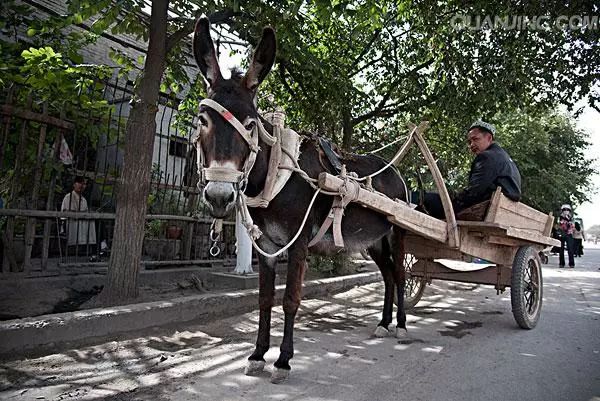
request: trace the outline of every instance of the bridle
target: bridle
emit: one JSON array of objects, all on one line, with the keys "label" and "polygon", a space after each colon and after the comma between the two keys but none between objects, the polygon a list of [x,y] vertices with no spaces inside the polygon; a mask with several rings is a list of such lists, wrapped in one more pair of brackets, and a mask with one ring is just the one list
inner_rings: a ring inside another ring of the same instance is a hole
[{"label": "bridle", "polygon": [[[201,191],[208,181],[215,181],[232,183],[236,187],[238,192],[243,193],[246,188],[249,175],[255,163],[257,155],[260,150],[258,145],[259,137],[268,145],[271,146],[277,142],[277,138],[271,135],[267,132],[259,118],[247,117],[243,124],[228,110],[216,101],[207,98],[200,101],[200,106],[205,106],[210,108],[217,112],[223,118],[232,125],[237,132],[249,146],[250,152],[241,170],[234,169],[226,167],[206,167],[204,164],[205,159],[200,138],[200,126],[195,139],[197,154],[197,169],[199,177],[198,187]],[[253,127],[249,130],[244,127],[254,121]]]}]

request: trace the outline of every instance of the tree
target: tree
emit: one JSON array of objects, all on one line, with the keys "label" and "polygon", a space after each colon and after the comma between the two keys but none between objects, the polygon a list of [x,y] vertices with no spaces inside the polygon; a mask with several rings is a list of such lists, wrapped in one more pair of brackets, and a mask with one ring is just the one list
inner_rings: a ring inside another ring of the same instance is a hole
[{"label": "tree", "polygon": [[[451,186],[460,181],[468,161],[462,139],[464,129],[474,118],[496,119],[502,124],[503,112],[536,113],[552,109],[558,103],[571,104],[585,96],[594,107],[599,95],[592,90],[600,63],[600,43],[598,30],[543,30],[457,29],[450,23],[457,14],[480,15],[592,15],[598,8],[575,4],[519,4],[491,3],[482,0],[463,4],[431,2],[383,1],[257,1],[153,1],[150,21],[144,14],[145,1],[129,0],[121,2],[74,0],[70,2],[72,24],[97,16],[91,30],[98,32],[108,29],[115,33],[130,33],[149,40],[148,54],[135,90],[135,100],[126,134],[125,162],[118,199],[116,228],[108,282],[102,297],[109,302],[135,296],[146,207],[156,101],[159,90],[179,90],[186,85],[192,85],[191,98],[182,104],[182,111],[194,111],[199,85],[186,67],[188,43],[181,40],[192,31],[197,14],[208,13],[229,41],[254,43],[264,25],[273,25],[277,31],[279,46],[277,73],[270,76],[266,91],[274,93],[278,104],[286,108],[290,124],[300,130],[317,130],[332,138],[346,149],[368,149],[397,136],[399,128],[409,120],[430,119],[432,126],[428,138],[436,155],[447,162],[447,171],[459,171],[448,178]],[[567,140],[578,153],[586,144],[571,137]],[[135,70],[135,63],[120,53],[118,58]],[[587,182],[580,182],[570,189],[582,188]]]},{"label": "tree", "polygon": [[[156,118],[158,98],[161,88],[166,89],[165,81],[175,87],[177,79],[189,82],[181,63],[182,58],[174,51],[179,48],[186,29],[177,19],[169,20],[168,12],[170,4],[175,11],[192,11],[185,1],[157,0],[152,2],[150,18],[146,19],[142,11],[145,6],[144,1],[133,1],[121,3],[113,3],[109,1],[93,2],[71,2],[71,10],[78,20],[85,20],[94,15],[101,14],[100,18],[95,21],[92,30],[100,31],[111,27],[114,33],[124,32],[133,33],[142,38],[148,37],[148,48],[143,68],[134,88],[134,96],[130,113],[126,128],[123,167],[117,192],[117,206],[112,248],[106,284],[96,302],[100,304],[112,304],[125,302],[138,296],[137,280],[139,271],[152,166],[153,143],[156,130]],[[135,68],[135,64],[124,55],[114,55],[131,68]],[[170,69],[166,64],[170,60]]]}]

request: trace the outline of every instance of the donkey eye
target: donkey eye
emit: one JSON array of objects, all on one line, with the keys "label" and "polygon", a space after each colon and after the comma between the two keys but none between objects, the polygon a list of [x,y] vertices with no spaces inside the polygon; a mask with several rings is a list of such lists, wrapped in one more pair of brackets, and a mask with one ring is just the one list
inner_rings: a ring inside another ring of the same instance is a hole
[{"label": "donkey eye", "polygon": [[200,115],[199,117],[199,121],[200,125],[204,126],[208,126],[208,122],[204,116]]},{"label": "donkey eye", "polygon": [[249,122],[245,125],[245,129],[249,131],[253,129],[254,129],[254,128],[256,124],[256,122],[255,121],[251,121]]}]

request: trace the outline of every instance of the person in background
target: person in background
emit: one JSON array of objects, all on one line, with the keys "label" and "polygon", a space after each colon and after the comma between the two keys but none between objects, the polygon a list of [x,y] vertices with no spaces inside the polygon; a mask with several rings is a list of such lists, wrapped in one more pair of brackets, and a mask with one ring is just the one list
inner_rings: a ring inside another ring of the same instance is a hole
[{"label": "person in background", "polygon": [[568,204],[563,204],[561,207],[561,213],[559,217],[559,223],[561,234],[561,247],[559,255],[559,268],[565,268],[565,258],[564,256],[565,246],[567,250],[569,266],[571,269],[575,267],[574,257],[575,247],[575,242],[573,237],[573,233],[575,228],[573,221],[572,207]]},{"label": "person in background", "polygon": [[[82,245],[87,246],[96,244],[96,231],[94,221],[85,219],[72,219],[67,219],[67,246],[78,246]],[[64,196],[61,207],[61,211],[84,212],[89,212],[87,201],[83,195],[86,186],[86,182],[85,178],[81,176],[77,176],[74,181],[72,191]]]},{"label": "person in background", "polygon": [[583,256],[583,242],[585,239],[585,235],[582,224],[578,221],[575,221],[574,225],[574,229],[573,236],[575,243],[575,256],[579,257]]}]

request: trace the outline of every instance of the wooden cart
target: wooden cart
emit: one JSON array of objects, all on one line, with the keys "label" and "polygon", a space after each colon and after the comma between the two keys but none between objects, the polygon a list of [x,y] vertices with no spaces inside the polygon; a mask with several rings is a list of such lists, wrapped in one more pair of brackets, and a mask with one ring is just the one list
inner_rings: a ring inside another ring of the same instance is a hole
[{"label": "wooden cart", "polygon": [[[499,292],[510,286],[513,315],[519,326],[526,329],[534,328],[541,313],[543,286],[541,263],[538,252],[548,246],[559,246],[560,242],[549,237],[554,219],[552,215],[540,212],[522,203],[509,200],[498,189],[490,201],[483,221],[465,221],[456,219],[450,198],[437,165],[421,134],[427,127],[426,121],[417,127],[413,125],[409,137],[397,155],[399,161],[407,154],[413,144],[417,145],[424,157],[431,172],[442,201],[446,219],[440,220],[413,209],[404,202],[390,199],[366,187],[360,188],[356,202],[386,215],[391,222],[407,230],[405,249],[410,258],[417,258],[415,263],[404,263],[407,270],[406,306],[414,306],[422,295],[425,283],[435,279],[494,285]],[[452,269],[441,263],[440,259],[450,259],[470,262],[474,257],[490,262],[479,270],[465,272]],[[319,177],[319,186],[328,191],[338,191],[346,184],[343,179],[323,172]]]}]

